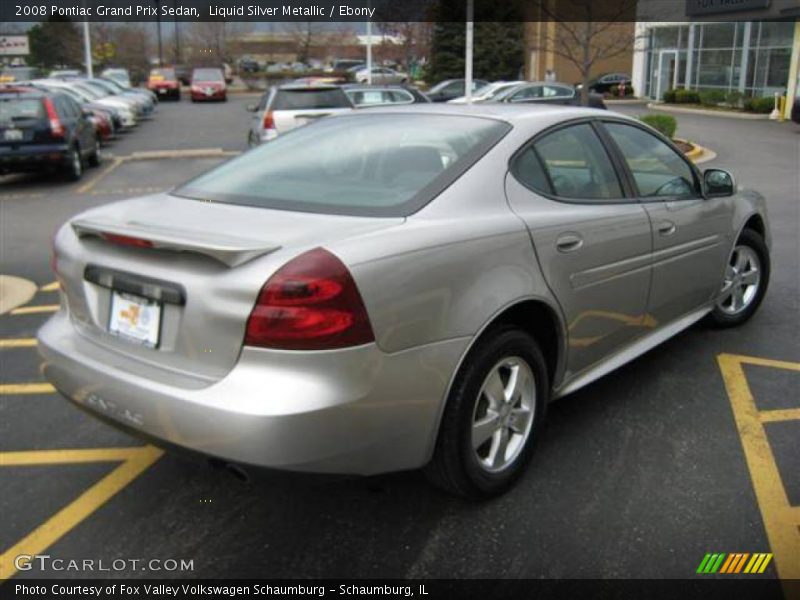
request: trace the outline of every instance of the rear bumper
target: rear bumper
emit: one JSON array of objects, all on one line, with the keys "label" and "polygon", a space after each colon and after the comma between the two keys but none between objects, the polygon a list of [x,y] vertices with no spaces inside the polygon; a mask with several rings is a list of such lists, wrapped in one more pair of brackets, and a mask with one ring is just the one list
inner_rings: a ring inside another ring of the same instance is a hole
[{"label": "rear bumper", "polygon": [[200,91],[190,90],[191,100],[196,101],[218,101],[226,99],[226,90],[218,90],[212,93],[213,94],[208,94],[204,91]]},{"label": "rear bumper", "polygon": [[38,334],[44,376],[66,397],[93,413],[157,439],[233,462],[281,469],[327,473],[368,474],[421,467],[430,459],[443,400],[452,373],[467,344],[467,339],[450,340],[393,354],[385,354],[373,344],[342,350],[315,352],[293,352],[245,348],[232,372],[216,383],[192,385],[176,376],[182,387],[133,375],[120,366],[127,360],[77,333],[63,309],[51,318]]},{"label": "rear bumper", "polygon": [[67,163],[69,148],[66,144],[34,144],[12,149],[8,147],[0,147],[0,169],[10,171],[21,171],[42,169]]}]

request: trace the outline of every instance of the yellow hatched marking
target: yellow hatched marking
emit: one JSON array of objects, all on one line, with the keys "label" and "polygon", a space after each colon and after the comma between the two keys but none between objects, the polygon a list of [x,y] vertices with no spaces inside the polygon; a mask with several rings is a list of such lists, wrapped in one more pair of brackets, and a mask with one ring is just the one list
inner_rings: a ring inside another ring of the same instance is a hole
[{"label": "yellow hatched marking", "polygon": [[[717,357],[731,406],[770,546],[775,558],[776,569],[781,579],[800,579],[800,529],[798,525],[798,509],[790,505],[779,471],[762,422],[762,415],[778,411],[758,411],[743,369],[744,364],[800,371],[800,363],[728,354],[721,354]],[[758,568],[758,573],[763,573],[773,556],[769,555]]]},{"label": "yellow hatched marking", "polygon": [[37,344],[37,340],[34,338],[21,338],[17,339],[0,339],[0,348],[12,348],[35,347]]},{"label": "yellow hatched marking", "polygon": [[57,305],[43,305],[25,306],[14,309],[9,313],[12,315],[35,314],[40,313],[56,312],[61,306]]},{"label": "yellow hatched marking", "polygon": [[771,422],[777,422],[791,420],[800,420],[800,408],[795,408],[791,409],[783,409],[759,411],[759,418],[762,423]]},{"label": "yellow hatched marking", "polygon": [[51,465],[96,462],[112,462],[123,461],[120,465],[43,523],[0,555],[0,583],[18,573],[14,560],[16,556],[40,554],[78,525],[134,480],[161,457],[163,451],[152,446],[142,447],[75,450],[0,452],[0,466]]},{"label": "yellow hatched marking", "polygon": [[39,288],[39,291],[44,292],[51,292],[56,291],[58,290],[60,285],[58,281],[53,282],[45,285]]},{"label": "yellow hatched marking", "polygon": [[0,384],[0,395],[19,395],[42,394],[52,393],[56,391],[52,385],[45,383],[24,383],[22,384]]}]

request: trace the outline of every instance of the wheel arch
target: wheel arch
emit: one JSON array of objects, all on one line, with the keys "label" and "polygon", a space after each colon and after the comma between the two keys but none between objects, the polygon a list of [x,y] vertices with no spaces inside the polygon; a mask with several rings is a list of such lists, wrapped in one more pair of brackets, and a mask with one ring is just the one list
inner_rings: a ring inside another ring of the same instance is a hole
[{"label": "wheel arch", "polygon": [[560,379],[565,367],[567,331],[559,309],[550,300],[539,297],[520,298],[505,306],[493,314],[476,333],[462,353],[447,385],[437,416],[434,432],[429,444],[428,457],[432,456],[438,439],[442,419],[452,387],[466,360],[477,344],[498,327],[511,324],[533,336],[540,345],[547,367],[551,391]]}]

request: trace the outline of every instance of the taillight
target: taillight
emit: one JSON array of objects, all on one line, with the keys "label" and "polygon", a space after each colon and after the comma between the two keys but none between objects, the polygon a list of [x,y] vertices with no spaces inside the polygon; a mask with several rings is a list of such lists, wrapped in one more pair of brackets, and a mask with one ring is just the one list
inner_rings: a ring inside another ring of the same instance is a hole
[{"label": "taillight", "polygon": [[64,137],[65,133],[64,128],[56,111],[53,101],[49,98],[44,98],[44,104],[49,121],[51,133],[54,137]]},{"label": "taillight", "polygon": [[119,245],[146,248],[153,248],[153,243],[149,240],[124,235],[108,233],[102,233],[101,236],[106,241]]},{"label": "taillight", "polygon": [[263,129],[274,129],[275,125],[272,111],[266,111],[263,118]]},{"label": "taillight", "polygon": [[374,336],[362,298],[349,271],[337,257],[322,248],[317,248],[301,255],[283,266],[264,284],[248,319],[244,343],[248,345],[291,350],[321,350],[361,345],[374,341]]}]

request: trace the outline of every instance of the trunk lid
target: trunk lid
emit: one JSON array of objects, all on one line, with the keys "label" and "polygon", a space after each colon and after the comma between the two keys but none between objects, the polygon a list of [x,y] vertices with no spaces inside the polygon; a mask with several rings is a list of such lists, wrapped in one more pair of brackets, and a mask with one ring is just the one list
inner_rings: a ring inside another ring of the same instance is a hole
[{"label": "trunk lid", "polygon": [[[164,375],[164,382],[175,382],[174,372],[210,383],[223,377],[234,365],[241,350],[247,318],[265,281],[291,258],[309,249],[403,223],[404,219],[342,216],[304,213],[204,202],[162,194],[117,203],[81,214],[60,230],[56,239],[57,266],[72,321],[81,333],[118,354],[119,367],[136,360],[158,368]],[[131,307],[121,303],[131,298],[146,298],[160,309],[152,314],[159,322],[155,347],[110,333],[121,307],[129,317]]]}]

